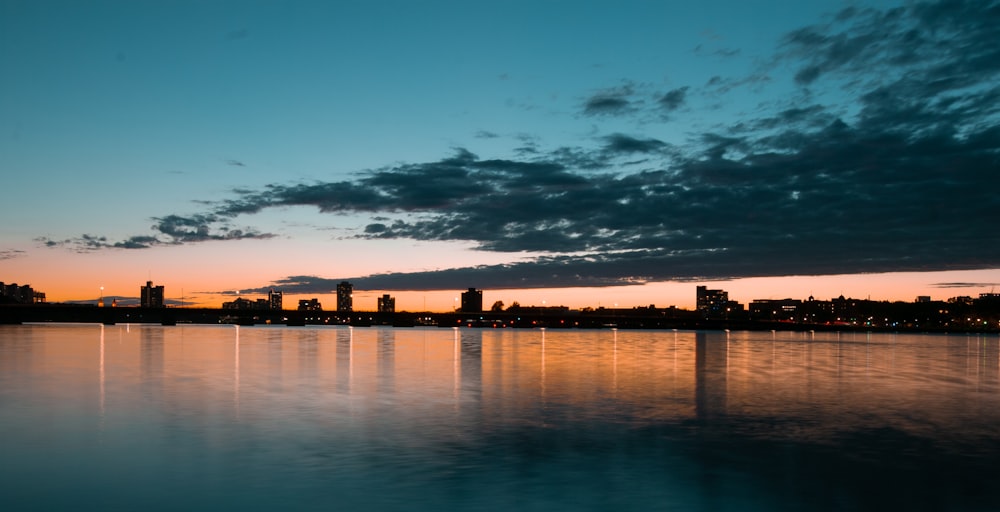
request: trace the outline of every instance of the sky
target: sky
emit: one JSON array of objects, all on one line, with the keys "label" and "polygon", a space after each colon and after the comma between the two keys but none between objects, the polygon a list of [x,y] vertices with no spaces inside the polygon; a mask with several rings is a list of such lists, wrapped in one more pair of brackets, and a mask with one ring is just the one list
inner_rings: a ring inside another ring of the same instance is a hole
[{"label": "sky", "polygon": [[695,285],[727,289],[734,300],[847,296],[880,300],[942,299],[993,291],[1000,281],[1000,2],[996,1],[557,1],[95,1],[0,0],[0,282],[30,284],[52,301],[94,301],[101,295],[133,300],[147,279],[163,285],[171,301],[215,307],[225,300],[283,290],[287,306],[315,296],[332,308],[335,283],[347,279],[355,285],[355,309],[375,309],[375,297],[390,292],[401,311],[452,309],[461,289],[483,288],[485,303],[611,307],[694,305]]}]

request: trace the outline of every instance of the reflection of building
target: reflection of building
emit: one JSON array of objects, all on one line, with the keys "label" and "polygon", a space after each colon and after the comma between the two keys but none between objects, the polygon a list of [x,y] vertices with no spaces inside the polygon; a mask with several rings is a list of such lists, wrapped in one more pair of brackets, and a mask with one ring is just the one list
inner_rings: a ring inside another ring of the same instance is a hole
[{"label": "reflection of building", "polygon": [[269,303],[269,308],[272,310],[279,310],[279,311],[283,309],[283,293],[280,291],[274,291],[273,289],[269,291],[268,301]]},{"label": "reflection of building", "polygon": [[353,301],[352,297],[353,293],[353,285],[347,281],[343,281],[337,285],[337,311],[345,312],[349,312],[353,311]]},{"label": "reflection of building", "polygon": [[483,296],[482,291],[474,288],[469,288],[468,291],[461,293],[461,312],[482,312]]},{"label": "reflection of building", "polygon": [[322,307],[320,303],[316,297],[311,299],[305,299],[299,300],[298,311],[322,311]]},{"label": "reflection of building", "polygon": [[141,287],[141,292],[140,307],[149,308],[160,308],[164,307],[164,286],[153,286],[152,281],[147,281],[146,285]]},{"label": "reflection of building", "polygon": [[384,294],[382,297],[378,298],[377,309],[380,313],[395,313],[395,299],[388,294]]}]

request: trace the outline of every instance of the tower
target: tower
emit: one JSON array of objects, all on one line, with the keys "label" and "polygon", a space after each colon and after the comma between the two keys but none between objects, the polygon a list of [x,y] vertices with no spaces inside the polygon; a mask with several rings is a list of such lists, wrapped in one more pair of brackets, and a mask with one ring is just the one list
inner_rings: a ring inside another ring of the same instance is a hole
[{"label": "tower", "polygon": [[725,316],[726,309],[729,305],[728,292],[720,289],[716,290],[707,289],[705,286],[697,286],[696,291],[696,309],[700,312],[704,318],[720,318]]},{"label": "tower", "polygon": [[283,292],[279,291],[275,291],[271,289],[268,296],[269,309],[274,310],[279,310],[279,311],[283,309]]},{"label": "tower", "polygon": [[344,312],[349,312],[353,311],[353,285],[347,281],[343,281],[337,285],[337,311]]}]

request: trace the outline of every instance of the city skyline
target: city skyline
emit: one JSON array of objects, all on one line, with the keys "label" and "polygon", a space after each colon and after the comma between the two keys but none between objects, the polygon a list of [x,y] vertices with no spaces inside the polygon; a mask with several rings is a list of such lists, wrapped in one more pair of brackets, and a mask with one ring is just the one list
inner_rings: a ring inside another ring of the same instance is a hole
[{"label": "city skyline", "polygon": [[[924,295],[914,297],[912,301],[902,300],[874,300],[869,297],[838,296],[827,298],[813,296],[797,297],[787,294],[779,299],[772,297],[730,297],[728,289],[709,289],[704,285],[695,285],[693,307],[670,305],[615,303],[606,307],[599,301],[579,307],[571,307],[543,300],[540,304],[527,302],[523,303],[515,297],[513,301],[494,300],[485,294],[490,291],[474,288],[455,292],[453,308],[442,310],[402,310],[403,313],[494,312],[539,310],[568,311],[639,311],[648,310],[693,312],[700,311],[710,318],[726,318],[733,314],[746,314],[761,308],[770,308],[773,303],[787,312],[796,310],[794,304],[831,304],[837,302],[884,304],[911,304],[950,303],[970,305],[979,300],[988,301],[991,309],[1000,295],[993,290],[975,295],[954,295],[944,299]],[[255,292],[238,293],[234,300],[221,303],[221,309],[268,311],[323,311],[331,313],[354,313],[363,312],[396,313],[395,296],[385,293],[377,297],[375,307],[364,304],[354,307],[353,283],[342,281],[338,285],[337,303],[334,309],[324,311],[318,298],[299,299],[297,309],[292,300],[288,308],[284,307],[284,291],[272,288],[266,291],[266,297],[254,297]],[[0,282],[0,303],[13,304],[92,305],[102,307],[174,308],[193,307],[198,310],[206,306],[166,298],[164,285],[155,286],[150,280],[143,285],[139,296],[102,295],[93,301],[48,302],[44,291],[34,289],[30,284],[6,283]],[[219,309],[209,305],[207,309]]]},{"label": "city skyline", "polygon": [[791,5],[775,1],[707,3],[681,7],[651,1],[608,4],[400,2],[198,3],[4,2],[0,19],[0,67],[10,79],[0,83],[0,164],[6,181],[0,230],[0,272],[9,282],[30,283],[56,303],[133,295],[137,283],[153,281],[167,288],[165,300],[206,306],[271,289],[336,305],[338,282],[353,283],[353,303],[371,305],[388,292],[399,310],[449,310],[468,286],[485,290],[484,302],[615,307],[655,305],[694,309],[694,286],[725,290],[736,299],[841,296],[901,301],[990,293],[1000,282],[1000,238],[995,231],[1000,144],[1000,49],[1000,3],[993,1],[831,1]]}]

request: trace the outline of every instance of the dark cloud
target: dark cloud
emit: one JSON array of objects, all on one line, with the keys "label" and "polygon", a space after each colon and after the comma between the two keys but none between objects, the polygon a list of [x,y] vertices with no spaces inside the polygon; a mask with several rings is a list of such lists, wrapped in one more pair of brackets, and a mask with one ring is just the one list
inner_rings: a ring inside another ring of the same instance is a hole
[{"label": "dark cloud", "polygon": [[661,151],[668,146],[665,142],[655,139],[650,138],[646,139],[641,139],[617,133],[604,137],[605,144],[604,148],[607,152],[616,153],[652,153]]},{"label": "dark cloud", "polygon": [[499,135],[493,132],[488,131],[484,130],[481,130],[475,133],[475,138],[482,139],[494,139],[499,137]]},{"label": "dark cloud", "polygon": [[669,91],[660,97],[658,101],[660,105],[665,111],[670,112],[677,110],[684,105],[687,92],[690,87],[681,87]]},{"label": "dark cloud", "polygon": [[86,234],[80,235],[82,236],[61,240],[57,240],[46,237],[38,237],[34,240],[40,243],[46,247],[62,247],[70,249],[76,252],[86,252],[117,247],[115,242],[109,242],[108,237]]},{"label": "dark cloud", "polygon": [[108,249],[147,249],[155,246],[172,245],[210,241],[273,238],[273,234],[261,233],[249,228],[245,230],[237,229],[220,222],[220,217],[213,215],[197,215],[190,217],[170,215],[162,218],[153,218],[156,222],[151,228],[159,235],[135,235],[119,241],[111,241],[107,237],[87,234],[71,238],[58,240],[47,237],[38,237],[34,240],[46,247],[63,247],[80,253]]},{"label": "dark cloud", "polygon": [[12,259],[24,256],[26,253],[22,250],[6,249],[8,250],[0,250],[0,260],[5,260]]},{"label": "dark cloud", "polygon": [[[258,239],[272,238],[274,234],[260,233],[251,229],[243,230],[234,228],[228,225],[220,223],[220,218],[215,215],[199,215],[189,216],[170,215],[160,218],[153,218],[156,222],[152,227],[152,229],[166,236],[162,239],[154,237],[136,240],[141,237],[132,237],[131,241],[147,246],[157,243],[179,244],[197,242],[225,240]],[[140,247],[122,247],[126,248],[142,248]]]},{"label": "dark cloud", "polygon": [[139,249],[148,248],[159,243],[158,238],[151,236],[133,236],[121,242],[116,242],[112,247],[128,249]]},{"label": "dark cloud", "polygon": [[583,107],[583,113],[588,116],[618,116],[632,113],[636,111],[635,86],[627,82],[625,85],[618,87],[600,91],[585,100]]},{"label": "dark cloud", "polygon": [[322,294],[335,293],[337,285],[345,279],[331,279],[308,275],[297,275],[288,277],[276,281],[266,286],[254,288],[250,287],[236,291],[214,292],[203,292],[206,293],[222,293],[230,295],[262,293],[266,293],[272,290],[280,290],[284,293],[297,295]]},{"label": "dark cloud", "polygon": [[626,98],[614,96],[596,96],[587,100],[584,107],[584,112],[588,115],[615,115],[624,113],[631,110],[631,102]]},{"label": "dark cloud", "polygon": [[236,160],[231,159],[226,161],[227,165],[239,167],[245,167],[245,165],[243,162]]},{"label": "dark cloud", "polygon": [[[271,235],[228,228],[236,217],[278,207],[311,206],[325,213],[368,214],[370,219],[356,230],[359,238],[473,242],[482,250],[547,255],[513,264],[350,277],[361,289],[450,289],[474,286],[501,288],[622,285],[654,281],[898,271],[954,270],[1000,267],[1000,239],[995,226],[1000,197],[996,192],[1000,160],[1000,1],[913,3],[891,10],[854,9],[841,12],[829,24],[807,27],[786,36],[775,62],[796,71],[799,92],[733,123],[694,134],[682,149],[647,135],[597,135],[598,146],[545,149],[533,138],[513,159],[484,159],[461,147],[447,158],[370,170],[343,181],[270,185],[260,190],[237,190],[229,200],[207,204],[204,214],[156,218],[155,240],[173,244]],[[631,84],[598,92],[583,102],[585,115],[627,115],[645,105]],[[714,78],[703,92],[717,93],[742,84],[762,84],[771,77],[757,72],[745,78]],[[331,290],[330,282],[310,276],[297,276],[276,285],[291,290]],[[691,91],[681,87],[663,96],[655,108],[682,108]],[[76,246],[101,248],[123,243],[94,237],[75,240]],[[641,169],[624,159],[641,159]]]},{"label": "dark cloud", "polygon": [[1000,283],[987,283],[965,282],[947,282],[943,283],[936,283],[930,286],[937,288],[988,288],[1000,287]]},{"label": "dark cloud", "polygon": [[[661,280],[706,279],[753,276],[982,268],[1000,265],[1000,237],[993,234],[993,213],[1000,204],[994,193],[997,153],[980,151],[983,146],[1000,147],[1000,133],[986,133],[964,139],[875,134],[838,122],[814,132],[803,132],[794,151],[760,151],[763,142],[734,137],[704,136],[703,151],[671,167],[620,176],[614,173],[580,174],[554,161],[481,160],[465,151],[441,161],[382,170],[352,184],[380,198],[380,210],[415,212],[404,220],[372,222],[360,237],[475,241],[485,251],[544,251],[558,255],[518,264],[351,278],[371,288],[441,287],[450,289],[466,278],[495,287],[612,285]],[[319,206],[329,203],[320,193],[328,187],[319,184],[317,189],[274,187],[269,204],[305,204],[309,197]],[[341,198],[344,211],[359,211],[373,206],[363,197],[354,202]],[[964,204],[960,216],[954,213],[955,204]],[[419,199],[409,188],[419,189]]]},{"label": "dark cloud", "polygon": [[885,10],[849,8],[842,11],[828,24],[805,27],[790,33],[785,37],[782,58],[797,63],[796,82],[810,86],[825,76],[842,82],[853,91],[890,86],[904,86],[913,94],[928,97],[949,90],[956,93],[965,87],[984,85],[983,80],[1000,71],[1000,46],[991,43],[1000,39],[1000,3],[989,0],[945,0],[933,2],[912,2],[900,7]]}]

